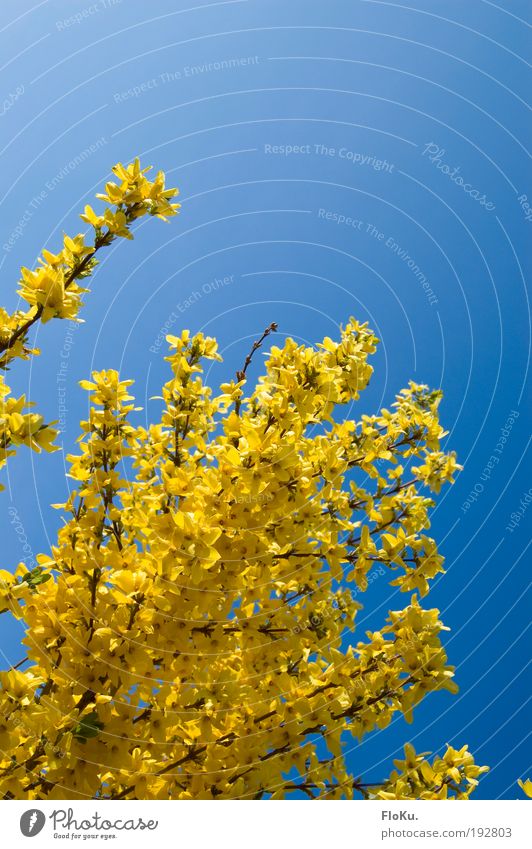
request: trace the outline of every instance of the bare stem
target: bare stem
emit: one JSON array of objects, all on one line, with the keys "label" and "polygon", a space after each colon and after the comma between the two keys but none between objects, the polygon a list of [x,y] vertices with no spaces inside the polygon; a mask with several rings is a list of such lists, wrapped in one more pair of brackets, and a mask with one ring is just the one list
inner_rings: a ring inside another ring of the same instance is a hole
[{"label": "bare stem", "polygon": [[[253,345],[245,360],[243,368],[235,373],[238,381],[246,380],[246,373],[248,368],[252,361],[253,356],[257,350],[261,347],[266,338],[273,332],[277,332],[278,325],[273,321],[265,330],[261,337],[253,343]],[[240,415],[241,401],[240,399],[235,402],[235,412]]]}]

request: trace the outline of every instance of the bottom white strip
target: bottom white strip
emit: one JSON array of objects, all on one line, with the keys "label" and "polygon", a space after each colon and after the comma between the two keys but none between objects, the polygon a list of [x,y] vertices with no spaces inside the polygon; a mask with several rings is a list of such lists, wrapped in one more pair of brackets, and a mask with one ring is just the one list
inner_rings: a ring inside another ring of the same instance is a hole
[{"label": "bottom white strip", "polygon": [[277,802],[200,801],[194,802],[135,801],[27,802],[4,801],[0,810],[2,824],[1,845],[7,847],[30,846],[36,849],[54,846],[88,845],[125,847],[185,847],[189,849],[273,849],[363,847],[367,849],[393,847],[472,847],[522,849],[532,846],[527,818],[532,809],[523,801],[430,802],[349,802],[320,805],[303,801]]}]

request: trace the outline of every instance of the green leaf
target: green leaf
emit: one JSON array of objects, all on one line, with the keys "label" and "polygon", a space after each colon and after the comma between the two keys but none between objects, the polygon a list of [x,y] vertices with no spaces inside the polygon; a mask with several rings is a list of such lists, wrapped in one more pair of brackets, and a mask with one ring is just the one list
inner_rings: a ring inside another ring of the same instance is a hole
[{"label": "green leaf", "polygon": [[73,730],[73,736],[80,742],[85,743],[88,739],[96,737],[104,727],[103,723],[99,720],[97,712],[93,711],[83,717]]},{"label": "green leaf", "polygon": [[24,575],[21,581],[28,583],[32,590],[35,590],[37,586],[48,581],[51,577],[50,573],[44,572],[41,567],[35,567],[34,569]]}]

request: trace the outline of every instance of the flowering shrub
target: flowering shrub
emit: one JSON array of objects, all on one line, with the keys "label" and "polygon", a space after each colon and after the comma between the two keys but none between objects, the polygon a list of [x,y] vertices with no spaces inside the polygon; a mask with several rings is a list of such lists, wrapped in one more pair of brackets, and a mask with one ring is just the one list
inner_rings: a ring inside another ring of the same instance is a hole
[{"label": "flowering shrub", "polygon": [[[440,393],[411,382],[390,408],[354,421],[340,414],[366,387],[373,371],[369,361],[378,341],[366,324],[350,319],[336,339],[309,348],[289,339],[269,351],[263,375],[248,392],[246,373],[254,353],[277,328],[272,324],[253,347],[241,371],[215,393],[203,382],[204,361],[220,359],[215,340],[201,334],[168,336],[168,379],[162,388],[160,419],[147,427],[137,423],[131,384],[112,370],[96,372],[80,385],[90,394],[90,411],[81,428],[79,453],[68,457],[75,488],[61,510],[65,520],[50,551],[36,556],[37,566],[1,572],[0,608],[25,622],[27,662],[0,673],[0,791],[4,799],[127,798],[147,799],[286,798],[295,793],[328,798],[467,799],[482,772],[465,746],[428,760],[409,745],[388,778],[350,776],[342,753],[345,743],[387,726],[397,713],[411,721],[414,707],[433,690],[457,690],[442,642],[439,612],[421,605],[433,578],[443,571],[443,559],[428,532],[432,497],[458,468],[454,455],[441,451]],[[132,221],[144,214],[167,216],[177,212],[161,173],[150,183],[138,162],[114,169],[120,183],[107,183],[103,216],[86,207],[83,218],[95,229],[93,242],[67,237],[58,256],[45,252],[36,271],[23,270],[20,293],[29,305],[27,312],[2,313],[2,362],[34,355],[26,336],[34,322],[77,317],[85,289],[79,284],[94,269],[96,252],[118,237],[130,237]],[[54,432],[3,387],[2,460],[21,443],[51,450]],[[360,597],[377,574],[406,594],[404,609],[391,611],[381,630],[353,638]]]}]

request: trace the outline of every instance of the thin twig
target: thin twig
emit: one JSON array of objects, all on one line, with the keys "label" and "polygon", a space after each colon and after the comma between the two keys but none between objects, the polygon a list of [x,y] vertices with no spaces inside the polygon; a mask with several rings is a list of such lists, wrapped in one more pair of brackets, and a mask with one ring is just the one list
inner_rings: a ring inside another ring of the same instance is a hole
[{"label": "thin twig", "polygon": [[[273,332],[277,332],[278,325],[273,321],[265,330],[260,339],[256,340],[247,356],[242,369],[236,372],[237,381],[241,381],[246,379],[246,373],[249,366],[251,364],[254,353],[260,348],[267,337]],[[240,415],[241,401],[240,399],[235,402],[235,412]]]}]

